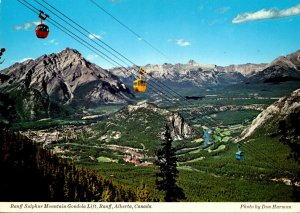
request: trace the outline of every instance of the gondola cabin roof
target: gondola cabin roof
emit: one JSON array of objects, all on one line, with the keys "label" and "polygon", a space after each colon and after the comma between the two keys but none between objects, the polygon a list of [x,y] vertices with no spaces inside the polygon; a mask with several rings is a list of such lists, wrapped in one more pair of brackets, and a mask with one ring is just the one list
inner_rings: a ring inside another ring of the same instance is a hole
[{"label": "gondola cabin roof", "polygon": [[240,151],[237,151],[235,155],[237,160],[244,160],[245,159],[244,152],[239,150]]},{"label": "gondola cabin roof", "polygon": [[238,151],[237,150],[236,155],[244,155],[244,152],[242,151]]}]

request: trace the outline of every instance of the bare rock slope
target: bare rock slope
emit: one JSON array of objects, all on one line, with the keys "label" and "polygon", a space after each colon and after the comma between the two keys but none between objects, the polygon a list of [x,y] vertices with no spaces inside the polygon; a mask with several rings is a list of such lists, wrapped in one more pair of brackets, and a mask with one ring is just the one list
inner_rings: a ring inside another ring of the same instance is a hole
[{"label": "bare rock slope", "polygon": [[254,119],[252,123],[248,128],[243,131],[242,135],[241,140],[251,135],[257,129],[261,127],[269,122],[277,123],[279,120],[283,120],[293,113],[298,112],[300,111],[300,89],[297,89],[290,95],[282,98],[277,101],[262,112]]}]

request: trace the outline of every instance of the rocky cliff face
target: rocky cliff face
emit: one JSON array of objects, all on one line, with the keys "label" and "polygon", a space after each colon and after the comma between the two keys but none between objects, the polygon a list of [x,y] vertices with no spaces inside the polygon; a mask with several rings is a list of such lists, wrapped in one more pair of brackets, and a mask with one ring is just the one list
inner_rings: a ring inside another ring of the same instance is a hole
[{"label": "rocky cliff face", "polygon": [[268,123],[272,123],[272,125],[278,125],[279,120],[284,120],[291,114],[296,112],[300,112],[300,89],[298,89],[295,91],[290,95],[282,98],[277,101],[262,112],[254,119],[252,123],[248,128],[243,131],[241,139],[243,139],[249,136],[257,129]]},{"label": "rocky cliff face", "polygon": [[[167,124],[169,125],[171,133],[171,137],[175,140],[181,140],[185,138],[189,138],[193,135],[193,131],[191,127],[185,121],[183,117],[178,113],[176,113],[160,108],[156,105],[152,103],[145,102],[137,105],[129,105],[128,108],[128,112],[131,114],[140,109],[145,109],[150,110],[160,115],[165,118],[166,118]],[[164,131],[160,133],[161,140],[164,136]]]},{"label": "rocky cliff face", "polygon": [[[60,105],[95,105],[103,103],[129,103],[133,95],[129,89],[114,75],[96,65],[91,63],[84,59],[80,53],[76,50],[68,48],[60,52],[48,55],[44,55],[34,60],[28,60],[22,63],[17,63],[1,72],[4,76],[9,78],[2,81],[0,85],[0,91],[7,94],[11,94],[20,93],[24,94],[29,102],[28,106],[36,104],[40,105],[44,102],[54,102]],[[30,110],[33,114],[37,112],[34,106]]]},{"label": "rocky cliff face", "polygon": [[171,136],[174,140],[181,140],[185,138],[189,138],[192,136],[193,132],[192,128],[186,123],[181,115],[177,113],[174,113],[168,117],[169,121],[170,130]]}]

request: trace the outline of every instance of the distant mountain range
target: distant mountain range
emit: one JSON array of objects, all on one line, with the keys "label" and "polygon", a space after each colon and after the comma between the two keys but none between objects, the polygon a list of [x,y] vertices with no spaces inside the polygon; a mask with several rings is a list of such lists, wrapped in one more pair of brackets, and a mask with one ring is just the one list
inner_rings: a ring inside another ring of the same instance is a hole
[{"label": "distant mountain range", "polygon": [[[166,63],[161,65],[159,64],[149,64],[142,67],[147,71],[146,79],[151,82],[154,79],[159,81],[172,87],[204,87],[216,85],[233,84],[242,82],[244,80],[244,76],[238,72],[225,71],[222,69],[218,70],[216,65],[211,65],[199,64],[192,60],[191,60],[186,64],[174,64],[174,65]],[[127,84],[132,81],[130,74],[126,74],[117,68],[109,70],[114,74],[120,78],[125,84]],[[129,68],[132,72],[136,72],[133,68]]]},{"label": "distant mountain range", "polygon": [[217,66],[216,69],[220,71],[229,72],[236,72],[240,73],[245,77],[249,77],[256,74],[257,73],[263,70],[267,67],[268,64],[264,63],[258,64],[248,63],[246,64],[232,65],[221,67],[223,66]]},{"label": "distant mountain range", "polygon": [[[249,63],[245,64],[224,66],[224,67],[211,64],[200,64],[192,60],[185,64],[149,64],[144,67],[148,75],[153,77],[171,86],[186,87],[200,87],[215,86],[245,83],[267,83],[269,82],[274,83],[292,80],[300,80],[300,50],[285,57],[282,56],[276,59],[272,62],[268,64],[263,63],[261,64],[255,64]],[[130,74],[126,74],[118,68],[110,69],[110,71],[121,79],[124,83],[128,84],[132,81]],[[133,68],[129,68],[132,72],[136,72]],[[151,81],[151,78],[147,78]]]},{"label": "distant mountain range", "polygon": [[[67,48],[60,52],[42,56],[34,60],[28,60],[24,62],[15,64],[1,71],[0,76],[0,95],[8,95],[8,97],[17,103],[14,110],[18,111],[19,117],[25,120],[29,119],[32,120],[66,113],[65,108],[69,106],[77,109],[83,107],[91,107],[106,103],[119,104],[125,104],[134,102],[134,95],[132,89],[132,84],[133,78],[131,72],[124,73],[120,68],[114,68],[110,70],[105,70],[98,66],[86,60],[77,50]],[[159,81],[173,88],[190,88],[218,86],[234,84],[255,83],[276,83],[284,81],[300,81],[300,50],[285,57],[279,57],[269,64],[252,64],[232,65],[223,67],[212,64],[200,64],[192,60],[185,64],[149,64],[143,67],[147,73],[146,79],[150,82],[154,79]],[[11,103],[0,103],[1,106],[11,105]],[[133,67],[129,68],[132,72],[136,72]]]}]

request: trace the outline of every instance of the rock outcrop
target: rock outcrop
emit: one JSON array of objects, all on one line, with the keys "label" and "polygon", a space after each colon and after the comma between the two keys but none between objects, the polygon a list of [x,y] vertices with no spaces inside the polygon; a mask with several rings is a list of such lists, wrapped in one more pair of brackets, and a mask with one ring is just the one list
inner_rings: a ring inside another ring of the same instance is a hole
[{"label": "rock outcrop", "polygon": [[[150,110],[166,118],[167,124],[169,125],[171,133],[171,136],[173,140],[181,140],[183,139],[192,137],[193,133],[193,131],[191,127],[186,123],[184,119],[179,113],[170,111],[162,108],[160,108],[156,105],[152,103],[145,102],[140,104],[134,105],[129,105],[127,109],[128,109],[128,112],[132,114],[133,113],[139,109],[145,109]],[[164,139],[164,131],[160,133],[161,140],[162,139]]]},{"label": "rock outcrop", "polygon": [[297,111],[300,111],[300,89],[297,89],[290,95],[282,98],[277,101],[262,112],[255,118],[250,126],[242,132],[242,136],[240,140],[241,140],[251,135],[257,129],[261,127],[265,124],[272,122],[273,125],[277,124],[279,120],[283,120],[289,116],[291,114]]},{"label": "rock outcrop", "polygon": [[173,139],[174,140],[181,140],[185,138],[190,138],[192,135],[193,131],[191,127],[185,122],[182,116],[178,113],[174,113],[170,116],[169,117],[169,124],[171,136]]}]

